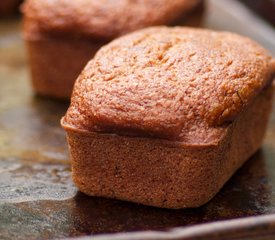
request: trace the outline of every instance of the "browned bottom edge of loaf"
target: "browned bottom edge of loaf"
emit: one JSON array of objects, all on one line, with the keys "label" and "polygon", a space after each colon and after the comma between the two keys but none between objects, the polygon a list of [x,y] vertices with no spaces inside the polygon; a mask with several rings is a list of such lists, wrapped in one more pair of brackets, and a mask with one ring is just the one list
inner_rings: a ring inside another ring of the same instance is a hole
[{"label": "browned bottom edge of loaf", "polygon": [[69,99],[71,95],[74,83],[80,73],[88,61],[93,57],[96,52],[103,44],[95,43],[81,39],[69,39],[54,37],[44,37],[40,36],[33,39],[26,39],[26,43],[30,66],[33,89],[39,95],[62,99]]},{"label": "browned bottom edge of loaf", "polygon": [[231,124],[227,127],[218,144],[210,145],[191,145],[155,139],[121,136],[110,134],[102,134],[79,130],[72,128],[62,121],[62,124],[66,131],[71,155],[73,179],[79,190],[89,195],[119,199],[157,207],[178,209],[183,208],[198,207],[208,202],[222,187],[225,183],[245,161],[257,151],[261,145],[265,132],[272,103],[272,97],[273,89],[269,87],[263,91],[245,111]]},{"label": "browned bottom edge of loaf", "polygon": [[109,134],[100,134],[74,129],[62,122],[63,126],[66,130],[71,155],[73,179],[79,190],[89,195],[120,199],[147,205],[166,208],[181,208],[198,207],[209,201],[222,187],[225,183],[244,162],[259,149],[262,142],[267,124],[272,102],[272,88],[270,87],[263,91],[245,111],[231,124],[227,127],[218,144],[212,145],[191,145],[155,139],[121,136]]}]

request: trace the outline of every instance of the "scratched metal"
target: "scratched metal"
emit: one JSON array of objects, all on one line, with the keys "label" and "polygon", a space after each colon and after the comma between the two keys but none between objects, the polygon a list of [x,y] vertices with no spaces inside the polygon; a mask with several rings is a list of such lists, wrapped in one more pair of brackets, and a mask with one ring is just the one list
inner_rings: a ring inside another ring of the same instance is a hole
[{"label": "scratched metal", "polygon": [[[19,29],[19,20],[0,21],[0,239],[46,239],[75,237],[106,233],[128,232],[146,230],[165,230],[175,227],[181,227],[219,220],[232,219],[249,216],[261,215],[275,212],[275,112],[274,110],[262,149],[241,168],[213,200],[201,208],[184,210],[170,210],[160,209],[107,199],[88,197],[76,191],[70,177],[70,166],[65,135],[59,124],[59,119],[65,112],[68,104],[64,102],[57,102],[34,96],[29,85],[26,56]],[[211,16],[205,23],[215,27],[216,23]]]}]

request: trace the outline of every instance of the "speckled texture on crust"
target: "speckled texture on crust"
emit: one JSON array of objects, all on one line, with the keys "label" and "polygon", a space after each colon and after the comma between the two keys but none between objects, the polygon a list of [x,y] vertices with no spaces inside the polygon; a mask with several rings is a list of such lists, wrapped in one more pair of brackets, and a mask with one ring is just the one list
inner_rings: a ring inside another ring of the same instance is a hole
[{"label": "speckled texture on crust", "polygon": [[133,33],[116,40],[101,49],[88,64],[76,82],[70,107],[64,121],[75,128],[96,132],[116,133],[127,136],[131,135],[147,137],[154,137],[198,144],[216,142],[224,128],[237,117],[268,83],[275,71],[274,60],[256,43],[246,38],[231,33],[178,27],[174,28],[160,27],[155,27]]},{"label": "speckled texture on crust", "polygon": [[57,34],[82,35],[96,39],[106,39],[110,40],[116,37],[140,28],[157,25],[173,25],[179,21],[193,9],[203,1],[199,0],[120,0],[116,1],[110,0],[101,1],[95,0],[80,0],[76,1],[66,0],[27,0],[22,9],[25,16],[25,21],[31,23],[31,27],[27,31],[39,31],[53,34]]}]

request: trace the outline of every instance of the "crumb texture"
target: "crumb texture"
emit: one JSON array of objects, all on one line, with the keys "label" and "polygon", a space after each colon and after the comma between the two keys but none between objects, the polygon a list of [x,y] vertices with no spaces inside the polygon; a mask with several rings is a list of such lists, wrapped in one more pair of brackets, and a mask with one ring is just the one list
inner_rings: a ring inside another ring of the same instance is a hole
[{"label": "crumb texture", "polygon": [[180,20],[186,14],[200,3],[202,0],[115,0],[106,0],[102,1],[96,0],[79,0],[75,1],[69,0],[27,0],[22,8],[26,19],[34,24],[29,30],[33,29],[45,32],[78,35],[90,36],[90,37],[109,40],[134,30],[156,25],[166,25],[173,24]]},{"label": "crumb texture", "polygon": [[147,136],[191,142],[208,142],[214,141],[228,122],[232,122],[238,115],[259,93],[263,89],[274,74],[274,60],[256,43],[246,38],[230,33],[179,27],[172,28],[164,27],[153,27],[133,33],[115,40],[101,49],[88,64],[76,82],[70,107],[65,117],[65,122],[73,127],[98,132],[117,133],[129,135]]}]

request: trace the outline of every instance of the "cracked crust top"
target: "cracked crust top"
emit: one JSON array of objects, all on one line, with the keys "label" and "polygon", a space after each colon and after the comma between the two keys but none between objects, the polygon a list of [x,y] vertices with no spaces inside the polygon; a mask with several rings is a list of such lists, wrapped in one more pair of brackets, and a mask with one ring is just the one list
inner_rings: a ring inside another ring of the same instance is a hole
[{"label": "cracked crust top", "polygon": [[236,118],[239,113],[251,102],[268,83],[275,72],[275,64],[273,59],[268,55],[264,49],[250,39],[232,33],[179,27],[172,28],[164,27],[156,27],[138,31],[115,40],[101,49],[85,68],[75,84],[70,107],[64,119],[66,124],[75,128],[98,132],[116,133],[129,135],[148,136],[184,142],[201,143],[213,142],[217,141],[225,126]]},{"label": "cracked crust top", "polygon": [[74,35],[83,35],[99,39],[104,39],[109,40],[129,32],[135,30],[150,26],[161,25],[168,25],[176,23],[195,7],[203,1],[201,0],[115,0],[79,0],[75,1],[69,0],[26,0],[22,9],[25,16],[25,22],[28,22],[28,31],[38,31],[52,33],[57,33]]}]

